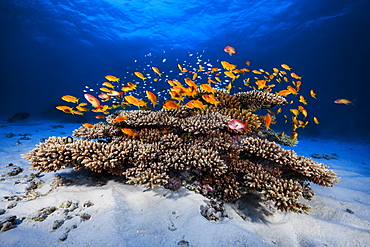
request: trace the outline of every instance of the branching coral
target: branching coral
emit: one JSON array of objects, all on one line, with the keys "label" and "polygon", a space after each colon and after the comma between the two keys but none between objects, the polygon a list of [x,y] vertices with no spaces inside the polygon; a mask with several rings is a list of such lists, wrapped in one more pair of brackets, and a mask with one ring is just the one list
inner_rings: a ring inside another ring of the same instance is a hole
[{"label": "branching coral", "polygon": [[[81,127],[74,131],[73,142],[67,142],[65,138],[51,137],[22,157],[31,161],[33,169],[45,172],[55,171],[67,167],[77,170],[86,168],[96,172],[106,171],[112,174],[125,176],[130,184],[142,185],[150,188],[168,184],[168,188],[177,188],[182,184],[207,197],[218,200],[233,201],[251,190],[259,192],[268,200],[274,202],[275,206],[282,211],[307,212],[310,208],[299,201],[300,197],[311,198],[314,193],[308,194],[306,180],[323,186],[331,186],[339,181],[336,174],[326,166],[301,156],[290,150],[285,150],[275,143],[263,138],[273,136],[260,132],[264,120],[253,112],[262,109],[267,109],[286,104],[285,98],[261,91],[253,91],[231,95],[225,90],[216,90],[214,94],[219,103],[217,107],[209,105],[205,110],[188,109],[182,106],[177,109],[145,110],[120,110],[108,116],[105,123],[96,124],[91,128]],[[231,119],[238,119],[247,123],[246,132],[234,132],[227,127]],[[131,129],[133,134],[124,133],[122,128]],[[118,117],[126,117],[125,121],[114,121]]]}]

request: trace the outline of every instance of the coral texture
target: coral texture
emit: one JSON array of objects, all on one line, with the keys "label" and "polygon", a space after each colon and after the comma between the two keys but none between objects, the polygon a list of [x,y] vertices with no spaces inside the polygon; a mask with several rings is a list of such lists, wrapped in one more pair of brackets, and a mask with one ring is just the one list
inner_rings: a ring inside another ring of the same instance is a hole
[{"label": "coral texture", "polygon": [[[326,166],[311,159],[300,156],[293,151],[284,149],[274,142],[267,140],[268,136],[276,138],[280,136],[261,132],[264,119],[253,112],[262,109],[267,109],[286,104],[285,98],[261,91],[253,91],[231,95],[225,90],[217,90],[214,95],[220,103],[217,107],[211,106],[204,110],[186,108],[153,110],[120,110],[108,116],[105,123],[95,124],[93,128],[81,127],[73,132],[73,141],[68,141],[62,137],[51,137],[22,157],[31,161],[33,169],[45,172],[55,171],[71,166],[75,170],[88,169],[99,173],[105,171],[112,174],[125,176],[129,184],[141,185],[151,188],[164,185],[168,188],[176,190],[182,185],[215,200],[234,201],[252,190],[261,193],[265,199],[274,203],[275,207],[282,211],[307,212],[310,208],[301,202],[301,197],[311,199],[313,195],[308,193],[310,187],[307,182],[311,182],[324,186],[332,186],[340,180],[335,173]],[[246,132],[236,132],[229,129],[228,124],[233,118],[247,122]],[[127,117],[125,121],[115,122],[116,117]],[[123,129],[131,129],[132,134],[124,133]]]}]

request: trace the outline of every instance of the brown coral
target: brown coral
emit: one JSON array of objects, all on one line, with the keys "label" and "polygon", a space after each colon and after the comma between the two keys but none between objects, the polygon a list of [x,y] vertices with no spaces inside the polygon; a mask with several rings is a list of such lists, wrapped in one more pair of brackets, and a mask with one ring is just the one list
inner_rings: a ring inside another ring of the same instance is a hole
[{"label": "brown coral", "polygon": [[[86,168],[99,173],[105,171],[109,173],[124,176],[128,179],[127,183],[141,185],[151,188],[170,183],[168,188],[177,188],[183,183],[189,188],[210,198],[227,201],[235,200],[245,193],[252,191],[260,192],[265,199],[274,202],[275,207],[282,211],[307,212],[309,207],[299,201],[300,197],[311,198],[314,194],[308,191],[309,185],[304,181],[309,181],[324,186],[331,186],[339,181],[335,173],[326,166],[299,155],[290,150],[285,150],[275,143],[270,141],[277,134],[260,130],[263,122],[262,118],[252,112],[286,104],[285,98],[260,91],[252,91],[231,95],[225,90],[216,90],[214,94],[221,103],[217,107],[209,105],[206,110],[197,110],[180,107],[179,109],[154,111],[150,110],[125,110],[117,111],[106,118],[106,123],[95,124],[94,128],[81,127],[73,132],[75,137],[72,142],[60,137],[51,137],[37,146],[22,157],[31,161],[32,169],[48,172],[70,167],[77,170]],[[228,124],[234,118],[247,123],[247,133],[235,133],[228,130]],[[121,128],[129,128],[135,131],[135,136],[123,134]],[[118,123],[112,120],[119,116],[124,116],[128,119]],[[197,100],[206,92],[198,91]]]},{"label": "brown coral", "polygon": [[272,93],[269,93],[261,91],[255,90],[251,90],[253,91],[244,92],[240,92],[234,95],[239,99],[241,103],[241,107],[250,111],[253,112],[263,109],[269,109],[277,106],[281,106],[286,104],[288,103],[285,98]]}]

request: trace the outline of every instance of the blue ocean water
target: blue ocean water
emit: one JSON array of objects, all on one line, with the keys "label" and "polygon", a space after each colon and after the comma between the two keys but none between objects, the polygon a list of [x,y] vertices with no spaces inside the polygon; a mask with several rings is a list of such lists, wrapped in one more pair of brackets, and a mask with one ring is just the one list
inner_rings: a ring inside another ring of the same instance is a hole
[{"label": "blue ocean water", "polygon": [[[290,65],[296,73],[303,77],[302,90],[314,89],[318,96],[318,100],[311,100],[306,107],[310,116],[316,116],[321,120],[319,125],[311,124],[300,132],[305,135],[357,136],[370,137],[368,125],[370,120],[369,99],[370,29],[369,0],[283,1],[272,0],[234,1],[171,1],[149,0],[134,1],[112,0],[89,1],[81,0],[5,0],[0,2],[0,75],[1,85],[0,112],[3,117],[19,112],[27,112],[42,119],[83,122],[85,117],[68,115],[54,108],[64,102],[59,98],[67,93],[83,98],[83,90],[88,90],[85,86],[97,89],[106,74],[133,80],[133,71],[144,71],[152,66],[158,67],[173,79],[177,64],[211,64],[216,67],[218,62],[224,60],[242,67],[249,61],[257,68],[269,70],[283,63]],[[159,93],[166,84],[161,82],[145,85],[141,81],[141,86]],[[337,98],[356,99],[355,105],[340,105],[333,103]],[[227,44],[239,50],[236,55],[230,56],[222,50]]]}]

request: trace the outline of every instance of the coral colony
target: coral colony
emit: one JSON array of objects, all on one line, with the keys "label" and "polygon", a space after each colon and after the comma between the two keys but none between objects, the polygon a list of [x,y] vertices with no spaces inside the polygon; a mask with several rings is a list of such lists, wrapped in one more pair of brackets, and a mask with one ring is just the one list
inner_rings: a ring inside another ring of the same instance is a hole
[{"label": "coral colony", "polygon": [[[250,62],[246,62],[247,68],[237,69],[236,65],[221,60],[219,68],[199,65],[195,68],[178,64],[180,78],[172,80],[163,77],[160,68],[151,67],[150,73],[135,71],[132,75],[143,81],[164,81],[171,86],[168,92],[171,99],[160,101],[155,93],[148,90],[139,98],[137,91],[138,84],[122,80],[112,75],[106,76],[107,81],[103,83],[99,94],[85,93],[84,98],[88,101],[80,103],[76,97],[68,95],[61,98],[74,106],[56,106],[63,112],[82,115],[88,111],[96,113],[96,118],[105,120],[95,124],[86,123],[73,132],[73,137],[50,137],[22,157],[31,161],[32,169],[44,172],[56,171],[71,166],[74,170],[89,169],[96,173],[107,172],[111,174],[124,176],[129,184],[142,185],[151,188],[155,186],[163,186],[174,191],[184,186],[213,200],[231,202],[252,191],[260,193],[263,198],[273,204],[279,210],[300,213],[309,211],[309,207],[301,202],[301,197],[310,200],[314,194],[309,187],[309,182],[324,186],[332,186],[340,180],[335,173],[326,166],[311,159],[297,155],[293,150],[285,150],[279,145],[292,146],[297,145],[297,129],[306,127],[308,114],[304,107],[307,103],[305,97],[300,94],[301,79],[288,65],[283,64],[269,72],[263,69],[249,69]],[[291,120],[293,131],[291,135],[275,132],[270,128],[286,104],[292,107],[292,103],[299,104],[296,108],[291,108],[284,117],[286,122]],[[231,94],[231,90],[239,79],[248,90]],[[274,92],[274,88],[282,85],[284,89]],[[261,116],[254,112],[264,110],[265,114]],[[311,98],[316,98],[316,94],[311,90]],[[318,124],[317,118],[312,119]]]}]

